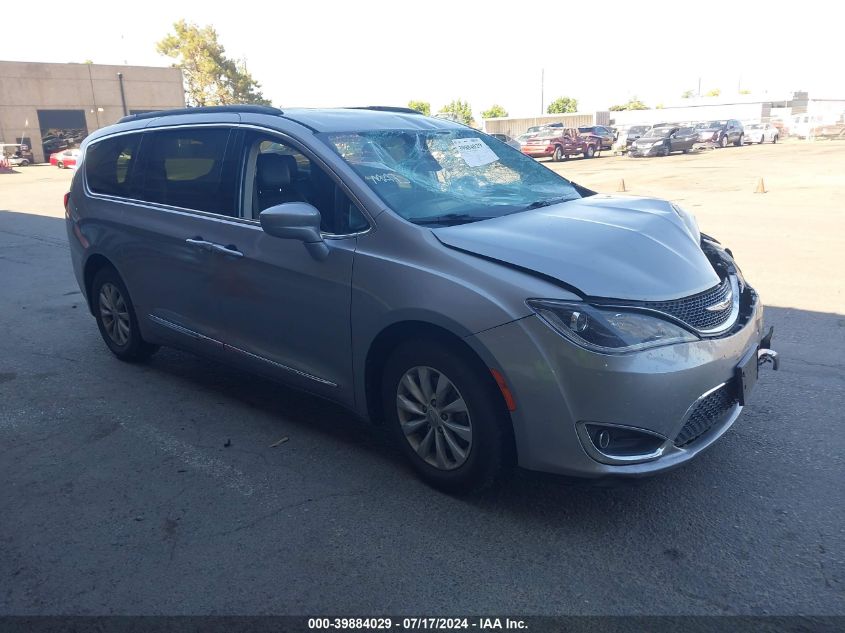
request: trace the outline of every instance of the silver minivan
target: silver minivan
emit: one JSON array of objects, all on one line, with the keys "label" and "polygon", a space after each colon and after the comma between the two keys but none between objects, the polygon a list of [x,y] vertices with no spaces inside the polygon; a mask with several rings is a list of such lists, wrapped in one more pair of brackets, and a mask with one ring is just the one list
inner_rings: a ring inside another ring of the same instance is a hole
[{"label": "silver minivan", "polygon": [[141,361],[165,344],[255,371],[337,402],[390,430],[415,469],[431,484],[450,491],[476,490],[497,481],[514,463],[528,469],[589,477],[646,475],[680,465],[713,444],[738,417],[764,363],[776,364],[758,295],[746,282],[730,251],[699,230],[693,217],[673,203],[655,199],[600,195],[567,180],[509,145],[468,127],[401,108],[382,107],[286,111],[260,106],[225,106],[133,115],[88,137],[65,206],[74,271],[107,346],[120,360]]}]

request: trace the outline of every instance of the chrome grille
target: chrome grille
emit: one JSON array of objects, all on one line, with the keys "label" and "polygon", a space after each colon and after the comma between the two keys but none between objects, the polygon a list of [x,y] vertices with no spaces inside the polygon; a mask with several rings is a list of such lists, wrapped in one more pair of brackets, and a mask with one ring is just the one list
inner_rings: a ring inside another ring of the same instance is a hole
[{"label": "chrome grille", "polygon": [[699,330],[711,330],[727,324],[733,310],[733,303],[737,301],[739,297],[733,297],[733,302],[722,310],[714,311],[707,310],[708,307],[725,300],[732,294],[732,286],[730,278],[726,277],[720,284],[701,293],[677,300],[654,302],[646,302],[645,307],[668,314]]},{"label": "chrome grille", "polygon": [[689,444],[705,433],[717,423],[723,420],[728,412],[732,410],[737,400],[733,387],[729,383],[722,386],[697,402],[683,427],[675,439],[674,444],[679,447]]}]

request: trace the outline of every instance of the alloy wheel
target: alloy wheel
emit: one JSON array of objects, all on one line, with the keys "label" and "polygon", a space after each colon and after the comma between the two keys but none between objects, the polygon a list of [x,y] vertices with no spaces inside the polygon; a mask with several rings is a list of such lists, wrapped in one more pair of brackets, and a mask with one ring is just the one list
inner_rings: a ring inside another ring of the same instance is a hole
[{"label": "alloy wheel", "polygon": [[125,300],[117,286],[111,283],[104,283],[101,287],[99,295],[99,307],[101,319],[106,332],[111,340],[118,346],[124,346],[129,339],[131,330],[129,312]]},{"label": "alloy wheel", "polygon": [[396,404],[399,422],[406,440],[421,459],[431,466],[440,470],[453,470],[463,465],[469,457],[473,439],[472,423],[467,405],[457,388],[445,374],[433,368],[425,366],[414,366],[404,374],[397,387]]}]

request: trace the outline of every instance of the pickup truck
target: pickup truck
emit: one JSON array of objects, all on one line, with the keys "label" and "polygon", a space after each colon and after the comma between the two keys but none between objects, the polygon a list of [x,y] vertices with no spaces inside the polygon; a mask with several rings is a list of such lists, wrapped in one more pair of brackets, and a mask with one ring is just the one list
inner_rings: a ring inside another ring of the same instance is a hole
[{"label": "pickup truck", "polygon": [[593,135],[581,135],[576,128],[560,128],[553,131],[548,129],[533,137],[526,139],[521,145],[521,151],[525,154],[534,158],[545,157],[552,157],[553,162],[566,159],[574,155],[582,155],[586,158],[592,158],[601,147],[601,138]]}]

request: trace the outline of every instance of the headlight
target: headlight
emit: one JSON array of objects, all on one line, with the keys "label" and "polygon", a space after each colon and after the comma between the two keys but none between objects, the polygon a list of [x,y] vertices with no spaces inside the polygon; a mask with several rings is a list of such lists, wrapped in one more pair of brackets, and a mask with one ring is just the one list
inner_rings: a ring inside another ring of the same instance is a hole
[{"label": "headlight", "polygon": [[600,308],[589,304],[540,299],[529,299],[527,303],[547,325],[574,343],[589,350],[604,353],[622,353],[679,343],[692,342],[700,339],[689,331],[669,321],[643,312],[614,308]]}]

